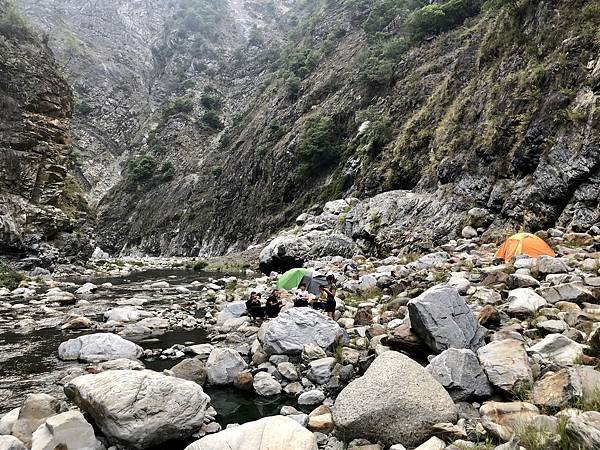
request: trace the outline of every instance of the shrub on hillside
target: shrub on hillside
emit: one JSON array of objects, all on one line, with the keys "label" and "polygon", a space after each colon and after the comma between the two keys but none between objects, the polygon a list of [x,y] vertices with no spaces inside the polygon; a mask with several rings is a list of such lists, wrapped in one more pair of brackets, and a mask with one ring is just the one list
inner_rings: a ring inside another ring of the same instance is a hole
[{"label": "shrub on hillside", "polygon": [[218,114],[214,111],[207,111],[203,116],[203,121],[210,127],[216,130],[220,130],[224,128],[224,125],[221,120]]},{"label": "shrub on hillside", "polygon": [[12,270],[0,262],[0,288],[6,288],[12,291],[18,287],[21,281],[25,280],[25,276],[18,272]]},{"label": "shrub on hillside", "polygon": [[126,167],[126,173],[133,179],[138,181],[142,181],[147,180],[153,177],[158,167],[158,162],[152,156],[146,155],[141,157],[131,159],[127,162]]},{"label": "shrub on hillside", "polygon": [[420,38],[424,36],[437,34],[449,30],[462,23],[465,19],[478,13],[480,9],[480,2],[477,0],[450,0],[441,4],[436,3],[427,5],[411,13],[406,20],[406,26],[414,34],[416,38]]},{"label": "shrub on hillside", "polygon": [[297,181],[308,179],[319,172],[319,170],[326,168],[339,161],[341,152],[341,136],[339,136],[333,118],[326,116],[312,118],[307,121],[304,132],[297,146],[297,155],[299,163],[292,177]]},{"label": "shrub on hillside", "polygon": [[187,98],[178,98],[173,101],[169,102],[163,113],[164,117],[167,117],[182,113],[188,113],[192,112],[194,107],[191,99]]},{"label": "shrub on hillside", "polygon": [[33,36],[31,30],[29,23],[25,16],[20,11],[11,0],[0,0],[0,35],[3,35],[8,38],[25,38]]}]

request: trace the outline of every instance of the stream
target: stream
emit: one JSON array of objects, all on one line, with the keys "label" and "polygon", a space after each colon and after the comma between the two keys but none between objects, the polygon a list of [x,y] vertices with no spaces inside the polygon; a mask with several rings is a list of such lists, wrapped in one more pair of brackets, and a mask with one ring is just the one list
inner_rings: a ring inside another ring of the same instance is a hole
[{"label": "stream", "polygon": [[[61,380],[74,371],[79,371],[90,364],[58,360],[57,347],[66,340],[86,334],[104,331],[89,329],[68,331],[60,328],[66,316],[83,315],[99,323],[103,322],[103,312],[134,296],[148,298],[143,309],[157,312],[176,304],[187,307],[203,287],[194,281],[206,283],[224,275],[190,270],[145,270],[132,273],[126,276],[73,278],[59,280],[73,285],[61,286],[62,290],[72,292],[87,281],[99,286],[98,290],[81,305],[54,308],[59,314],[44,314],[37,308],[27,307],[27,300],[9,299],[12,308],[0,307],[0,415],[21,405],[26,395],[32,393],[45,393],[64,399]],[[239,424],[278,414],[283,405],[297,406],[294,398],[283,395],[274,397],[263,397],[229,388],[206,387],[205,391],[210,395],[212,405],[217,412],[217,421],[224,428],[230,424]],[[176,344],[190,345],[210,342],[206,330],[199,328],[192,329],[174,328],[158,334],[139,336],[125,336],[147,350],[165,350]],[[171,368],[184,358],[156,358],[143,359],[144,365],[149,369],[160,372]],[[170,289],[159,292],[147,288],[149,282],[169,281]],[[164,443],[160,448],[169,449],[184,448],[184,443]],[[182,294],[175,289],[180,286],[189,289],[190,294]],[[35,293],[41,297],[47,289],[40,289]],[[25,305],[14,308],[15,303]],[[112,286],[100,285],[111,282]],[[200,309],[196,314],[205,314]]]}]

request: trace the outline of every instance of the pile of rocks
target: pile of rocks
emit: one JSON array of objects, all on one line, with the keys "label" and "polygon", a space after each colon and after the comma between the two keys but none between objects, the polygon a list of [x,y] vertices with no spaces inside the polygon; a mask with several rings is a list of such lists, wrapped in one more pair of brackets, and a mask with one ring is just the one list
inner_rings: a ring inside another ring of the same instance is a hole
[{"label": "pile of rocks", "polygon": [[[86,333],[61,343],[57,356],[76,365],[60,378],[66,398],[49,401],[53,406],[26,427],[16,424],[29,399],[0,420],[0,433],[8,444],[30,445],[32,436],[72,448],[74,436],[60,430],[62,422],[75,423],[88,448],[98,445],[145,449],[171,439],[200,438],[188,448],[284,448],[373,450],[386,448],[451,449],[475,448],[485,442],[505,448],[600,448],[599,390],[600,374],[594,367],[600,362],[600,254],[594,249],[598,236],[565,233],[549,229],[547,236],[561,257],[519,258],[506,265],[494,260],[494,245],[480,243],[477,233],[464,233],[468,238],[450,242],[427,254],[378,258],[359,256],[327,256],[305,263],[319,273],[334,273],[339,282],[336,321],[310,308],[293,308],[289,293],[283,295],[284,308],[277,318],[259,323],[248,318],[244,301],[251,290],[267,294],[276,285],[277,275],[230,277],[179,285],[163,280],[147,280],[135,286],[129,296],[116,298],[98,321],[93,304],[109,291],[109,286],[54,286],[41,295],[30,283],[3,296],[17,314],[46,307],[62,317],[61,327],[82,327]],[[266,397],[281,396],[295,405],[282,407],[280,415],[221,430],[205,387],[230,387]],[[177,328],[207,330],[206,342],[182,342],[166,349],[143,350],[135,341],[138,337],[160,333]],[[145,363],[157,358],[174,360],[172,368],[161,373],[145,369]],[[95,424],[100,434],[94,438],[84,417]],[[77,409],[65,412],[65,399]]]}]

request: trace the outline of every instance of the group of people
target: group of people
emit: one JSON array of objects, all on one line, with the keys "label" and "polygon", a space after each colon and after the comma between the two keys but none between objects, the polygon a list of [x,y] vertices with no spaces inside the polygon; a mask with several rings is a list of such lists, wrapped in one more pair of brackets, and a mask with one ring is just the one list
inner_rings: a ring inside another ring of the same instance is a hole
[{"label": "group of people", "polygon": [[[315,298],[308,292],[306,283],[301,283],[294,293],[293,298],[294,307],[311,307],[315,309],[324,311],[331,319],[335,319],[336,301],[335,299],[337,291],[336,280],[332,274],[326,277],[327,285],[319,285],[319,296]],[[253,320],[272,318],[276,318],[284,305],[280,298],[280,292],[274,289],[266,300],[265,306],[262,305],[260,294],[254,291],[250,293],[250,297],[246,302],[246,307],[249,315]]]}]

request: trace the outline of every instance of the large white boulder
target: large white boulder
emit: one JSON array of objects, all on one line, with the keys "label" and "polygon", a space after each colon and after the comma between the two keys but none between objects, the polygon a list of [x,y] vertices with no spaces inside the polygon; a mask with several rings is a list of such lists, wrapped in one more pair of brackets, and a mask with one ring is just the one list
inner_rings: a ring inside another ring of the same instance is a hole
[{"label": "large white boulder", "polygon": [[221,385],[232,384],[235,380],[237,375],[246,369],[247,365],[246,363],[236,350],[228,348],[216,348],[212,350],[206,364],[207,377],[209,383],[215,385]]},{"label": "large white boulder", "polygon": [[292,308],[279,314],[279,316],[268,323],[263,338],[263,348],[269,354],[301,354],[306,344],[316,345],[323,349],[331,348],[337,342],[343,339],[344,333],[337,323],[319,312],[307,307]]},{"label": "large white boulder", "polygon": [[230,319],[234,319],[239,318],[246,313],[247,308],[244,301],[239,301],[237,302],[226,303],[222,308],[220,312],[216,316],[218,325],[222,325]]},{"label": "large white boulder", "polygon": [[111,443],[134,449],[144,449],[172,439],[186,438],[198,430],[203,423],[206,409],[210,398],[197,383],[164,375],[149,370],[135,371],[124,370],[120,371],[106,371],[98,374],[86,375],[76,378],[65,386],[65,395],[91,417]]},{"label": "large white boulder", "polygon": [[284,416],[272,416],[221,431],[203,438],[189,445],[185,450],[247,450],[251,449],[262,450],[318,450],[316,439],[312,433],[292,419]]},{"label": "large white boulder", "polygon": [[105,448],[96,438],[92,426],[88,423],[80,412],[72,410],[51,417],[33,433],[31,450],[54,450],[58,448],[85,450],[100,450]]},{"label": "large white boulder", "polygon": [[120,358],[137,359],[143,355],[143,350],[140,346],[117,335],[110,333],[95,333],[74,338],[60,344],[58,351],[59,358],[65,360],[79,360],[91,362],[98,361],[103,361]]},{"label": "large white boulder", "polygon": [[451,398],[442,385],[431,376],[422,366],[401,353],[388,351],[377,357],[366,372],[364,376],[352,382],[342,390],[335,402],[333,409],[334,422],[343,437],[349,440],[356,438],[364,438],[387,445],[392,445],[400,442],[407,446],[416,447],[432,435],[432,425],[442,422],[455,422],[457,418],[457,410]]}]

